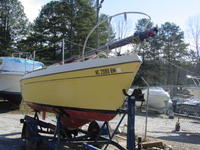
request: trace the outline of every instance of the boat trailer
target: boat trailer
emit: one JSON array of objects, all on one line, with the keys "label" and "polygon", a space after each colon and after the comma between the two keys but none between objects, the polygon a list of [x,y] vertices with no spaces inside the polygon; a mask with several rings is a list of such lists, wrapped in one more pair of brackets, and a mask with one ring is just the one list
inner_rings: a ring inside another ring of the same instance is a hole
[{"label": "boat trailer", "polygon": [[[132,94],[128,94],[124,89],[123,92],[126,98],[128,105],[128,109],[121,109],[117,112],[122,115],[113,132],[110,131],[109,122],[100,122],[94,121],[90,123],[86,131],[81,129],[71,130],[67,130],[63,128],[60,119],[60,114],[57,118],[56,125],[39,120],[38,113],[40,112],[35,112],[34,117],[28,116],[27,115],[19,121],[24,124],[23,125],[21,137],[25,140],[26,146],[26,150],[37,150],[41,149],[56,150],[62,150],[70,148],[72,150],[100,150],[102,147],[104,150],[108,149],[108,146],[111,145],[115,147],[120,150],[141,150],[141,139],[137,140],[139,141],[136,147],[135,142],[135,101],[144,101],[144,96],[140,89],[135,89]],[[122,147],[119,143],[115,142],[113,139],[117,132],[119,127],[126,115],[128,116],[127,123],[127,148]]]}]

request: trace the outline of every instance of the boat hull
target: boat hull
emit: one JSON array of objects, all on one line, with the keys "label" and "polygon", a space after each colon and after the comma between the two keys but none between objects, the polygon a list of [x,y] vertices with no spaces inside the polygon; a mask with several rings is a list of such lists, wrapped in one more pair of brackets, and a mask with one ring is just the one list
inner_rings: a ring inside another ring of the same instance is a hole
[{"label": "boat hull", "polygon": [[[141,105],[146,105],[147,103],[147,95],[148,97],[148,105],[151,110],[156,110],[154,111],[162,112],[168,108],[171,102],[169,93],[168,93],[162,88],[158,88],[152,87],[150,88],[149,89],[149,96],[148,94],[148,90],[146,89],[142,90],[143,95],[144,93],[144,97],[145,101],[143,103],[139,102],[136,102],[136,106],[139,107],[141,107]],[[132,93],[134,89],[129,89],[129,92]]]},{"label": "boat hull", "polygon": [[21,98],[20,87],[20,81],[22,78],[24,74],[25,73],[15,72],[1,72],[0,75],[0,97],[7,100],[12,103],[16,104],[20,104],[21,103],[21,99],[23,98]]},{"label": "boat hull", "polygon": [[77,109],[79,108],[74,109],[63,107],[58,107],[60,106],[54,107],[45,105],[29,103],[27,104],[33,109],[40,112],[40,111],[54,113],[58,116],[61,114],[59,114],[60,112],[62,113],[61,117],[61,121],[64,127],[71,130],[76,129],[82,126],[87,123],[91,122],[95,120],[102,121],[108,121],[112,119],[116,116],[117,113],[116,112],[91,110],[83,109]]},{"label": "boat hull", "polygon": [[[159,110],[162,109],[166,108],[170,99],[170,97],[168,93],[164,91],[161,90],[153,91],[150,90],[149,97],[149,107],[151,107]],[[144,91],[145,99],[147,99],[147,91],[148,90]]]},{"label": "boat hull", "polygon": [[[104,121],[108,121],[112,119],[115,115],[117,111],[122,105],[124,102],[124,97],[122,89],[128,89],[131,85],[134,78],[140,66],[141,62],[139,61],[132,61],[128,62],[115,64],[107,64],[103,66],[91,67],[82,69],[78,69],[70,71],[65,71],[57,73],[45,74],[45,70],[42,70],[35,75],[34,76],[30,75],[27,77],[25,76],[21,83],[23,99],[34,109],[38,109],[42,111],[50,111],[60,108],[71,118],[66,117],[62,120],[67,128],[77,128],[78,126],[68,122],[84,122],[82,123],[89,122],[95,120]],[[54,70],[54,67],[49,69],[50,70]],[[113,61],[118,61],[114,59]],[[52,108],[51,110],[47,109]],[[63,64],[63,68],[65,67]]]},{"label": "boat hull", "polygon": [[12,103],[15,104],[19,105],[21,102],[22,97],[21,96],[20,81],[26,72],[41,68],[43,65],[42,63],[35,61],[33,61],[28,59],[11,57],[0,57],[0,98],[3,99],[7,100]]}]

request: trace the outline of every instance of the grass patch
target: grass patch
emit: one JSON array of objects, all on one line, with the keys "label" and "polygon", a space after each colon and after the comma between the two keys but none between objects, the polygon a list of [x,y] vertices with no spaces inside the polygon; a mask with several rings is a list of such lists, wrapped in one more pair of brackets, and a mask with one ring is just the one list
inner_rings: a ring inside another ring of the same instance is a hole
[{"label": "grass patch", "polygon": [[33,108],[32,110],[27,104],[23,103],[21,103],[19,109],[19,113],[26,114],[34,114]]}]

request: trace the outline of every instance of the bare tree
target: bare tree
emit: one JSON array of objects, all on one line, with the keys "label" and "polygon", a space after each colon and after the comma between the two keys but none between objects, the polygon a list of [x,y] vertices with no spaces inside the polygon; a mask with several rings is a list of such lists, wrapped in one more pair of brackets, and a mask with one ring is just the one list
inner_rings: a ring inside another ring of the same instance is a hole
[{"label": "bare tree", "polygon": [[200,15],[196,15],[198,16],[190,17],[188,20],[188,26],[189,28],[188,33],[190,40],[191,43],[190,43],[192,47],[194,47],[195,52],[196,50],[197,58],[198,62],[200,59]]}]

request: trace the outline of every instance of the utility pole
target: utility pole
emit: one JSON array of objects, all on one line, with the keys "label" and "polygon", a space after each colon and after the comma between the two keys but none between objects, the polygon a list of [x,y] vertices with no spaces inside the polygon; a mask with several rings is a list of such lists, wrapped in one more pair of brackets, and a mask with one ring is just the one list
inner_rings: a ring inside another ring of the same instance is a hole
[{"label": "utility pole", "polygon": [[[60,0],[60,2],[65,2],[69,4],[71,9],[70,11],[71,15],[70,20],[69,18],[70,22],[68,36],[69,40],[68,38],[69,41],[74,41],[73,25],[74,23],[74,5],[75,1],[73,0]],[[72,43],[68,42],[66,44],[66,48],[69,53],[69,57],[73,56],[72,55],[72,50],[73,46]]]},{"label": "utility pole", "polygon": [[[74,19],[73,20],[74,16],[74,0],[70,0],[69,2],[71,7],[71,15],[72,15],[70,20],[70,24],[69,39],[70,41],[74,41],[73,29]],[[68,42],[69,45],[70,57],[72,56],[72,43],[70,43]]]}]

